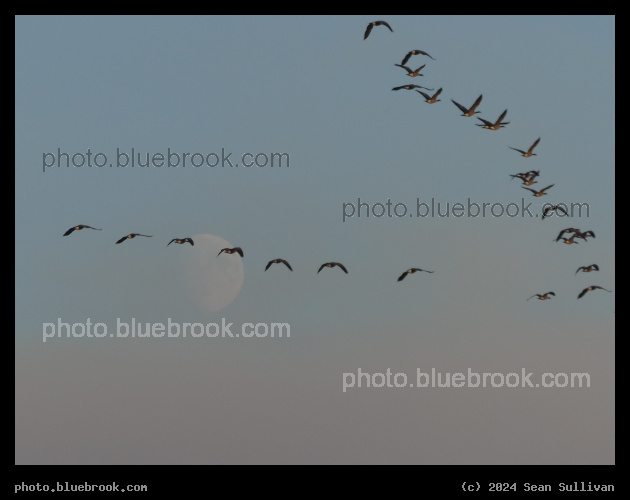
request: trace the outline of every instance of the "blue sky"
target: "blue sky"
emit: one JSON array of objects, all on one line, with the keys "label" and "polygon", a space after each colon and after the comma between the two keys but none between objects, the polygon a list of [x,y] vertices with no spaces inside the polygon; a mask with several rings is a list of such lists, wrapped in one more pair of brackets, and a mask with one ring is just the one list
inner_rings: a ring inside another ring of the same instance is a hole
[{"label": "blue sky", "polygon": [[[614,463],[614,331],[615,272],[614,125],[615,21],[613,16],[150,16],[146,17],[16,16],[16,262],[16,463]],[[358,388],[342,393],[343,373],[390,370],[412,374],[418,367],[447,372],[561,372],[589,372],[592,387],[579,389],[444,388],[440,389]],[[117,321],[176,322],[290,323],[289,339],[198,338],[176,339],[60,338],[42,342],[43,323],[99,321],[114,329]],[[198,247],[169,245],[168,240],[199,234],[212,234],[245,249],[243,285],[232,304],[218,311],[203,310],[193,301],[181,267]],[[42,168],[45,153],[86,153],[88,148],[115,160],[116,152],[229,154],[236,163],[244,153],[288,153],[289,167]],[[543,202],[588,203],[589,214],[571,218],[489,217],[343,217],[343,205],[344,203],[404,203],[413,216],[417,202],[528,204],[538,213]],[[493,122],[505,108],[507,127],[492,132],[476,126],[477,118],[464,118],[450,99],[469,107],[483,93],[479,116]],[[535,198],[508,174],[540,169],[538,188],[554,184],[545,198]],[[595,232],[597,238],[570,247],[553,241],[561,229],[571,226]],[[425,50],[437,60],[416,54],[407,63],[412,69],[424,64],[423,77],[411,78],[394,65],[411,49]],[[438,103],[428,105],[417,92],[391,88],[410,83],[443,90]],[[540,136],[536,157],[524,158],[508,147],[526,149]],[[385,18],[395,31],[379,26],[363,41],[366,24]],[[410,266],[436,271],[395,281]],[[286,258],[295,271],[275,266],[264,272],[268,260]],[[316,270],[330,260],[344,263],[350,274],[333,269]],[[77,223],[103,229],[77,231],[65,238],[61,234]],[[551,289],[557,294],[550,302],[525,299]],[[117,239],[132,232],[154,235],[114,245]],[[577,301],[579,291],[596,284],[614,292],[596,290]],[[577,267],[598,263],[600,272],[574,274]]]}]

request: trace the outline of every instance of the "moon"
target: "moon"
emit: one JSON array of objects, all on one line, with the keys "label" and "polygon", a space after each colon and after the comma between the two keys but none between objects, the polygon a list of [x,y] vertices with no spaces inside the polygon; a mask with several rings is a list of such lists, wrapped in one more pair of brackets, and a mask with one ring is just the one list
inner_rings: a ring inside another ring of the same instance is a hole
[{"label": "moon", "polygon": [[183,252],[179,252],[185,281],[185,287],[191,301],[204,310],[214,312],[225,308],[235,300],[244,282],[244,267],[240,255],[224,253],[217,257],[221,249],[234,247],[229,242],[218,236],[207,234],[199,234],[192,236],[195,246],[184,245]]}]

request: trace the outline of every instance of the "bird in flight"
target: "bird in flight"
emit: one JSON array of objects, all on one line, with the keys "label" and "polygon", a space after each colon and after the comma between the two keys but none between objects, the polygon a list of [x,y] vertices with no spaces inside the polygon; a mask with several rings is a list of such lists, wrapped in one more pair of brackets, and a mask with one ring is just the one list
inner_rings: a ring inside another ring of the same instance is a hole
[{"label": "bird in flight", "polygon": [[364,41],[368,37],[374,26],[378,26],[383,25],[390,29],[389,30],[393,32],[393,30],[389,24],[385,21],[380,20],[382,21],[376,21],[369,23],[364,34]]},{"label": "bird in flight", "polygon": [[501,122],[506,115],[508,110],[506,109],[499,117],[494,123],[488,121],[482,118],[476,117],[484,123],[482,124],[475,124],[485,129],[493,130],[497,130],[504,127],[511,122]]},{"label": "bird in flight", "polygon": [[538,182],[534,179],[540,175],[540,171],[535,171],[533,170],[525,173],[511,174],[509,175],[513,178],[517,178],[521,179],[524,185],[528,186]]},{"label": "bird in flight", "polygon": [[426,64],[421,66],[417,69],[413,70],[407,66],[399,64],[395,64],[395,66],[401,67],[407,71],[407,75],[411,77],[424,76],[424,75],[419,73],[426,65]]},{"label": "bird in flight", "polygon": [[101,231],[102,229],[93,228],[93,227],[86,225],[76,225],[78,226],[74,226],[67,230],[63,235],[64,236],[66,236],[70,234],[74,231],[77,230],[81,230],[85,228],[88,228]]},{"label": "bird in flight", "polygon": [[518,173],[516,174],[510,174],[513,180],[513,178],[518,178],[522,180],[524,182],[526,182],[529,178],[530,177],[528,173]]},{"label": "bird in flight", "polygon": [[547,194],[545,191],[550,188],[554,186],[556,184],[552,184],[538,191],[534,189],[522,186],[520,186],[524,189],[531,191],[535,197],[540,197]]},{"label": "bird in flight", "polygon": [[426,52],[421,50],[411,50],[406,54],[401,63],[401,65],[402,65],[406,64],[409,59],[412,55],[416,55],[418,54],[425,55],[429,57],[434,60],[437,60],[431,56]]},{"label": "bird in flight", "polygon": [[584,296],[588,291],[592,291],[596,289],[600,289],[604,290],[608,292],[613,292],[610,290],[608,290],[600,286],[593,285],[586,288],[578,295],[578,299]]},{"label": "bird in flight", "polygon": [[116,242],[116,244],[119,244],[128,239],[131,239],[137,237],[135,236],[152,237],[152,235],[145,235],[138,233],[132,233],[123,237]]},{"label": "bird in flight", "polygon": [[543,211],[542,219],[540,220],[544,220],[547,216],[548,218],[552,212],[560,212],[564,213],[565,216],[569,216],[566,210],[560,205],[552,205],[550,206],[546,206]]},{"label": "bird in flight", "polygon": [[579,242],[575,241],[575,236],[576,238],[577,233],[575,233],[569,238],[562,237],[563,243],[570,245],[571,244],[579,244]]},{"label": "bird in flight", "polygon": [[276,259],[269,261],[266,267],[265,266],[265,271],[268,270],[271,265],[274,264],[282,263],[286,265],[286,267],[288,267],[290,271],[293,271],[291,266],[290,265],[286,260],[282,259]]},{"label": "bird in flight", "polygon": [[536,177],[540,175],[539,171],[531,171],[528,173],[529,177],[529,178],[523,180],[523,185],[528,186],[532,185],[538,182],[539,181],[535,181]]},{"label": "bird in flight", "polygon": [[539,301],[540,300],[551,300],[550,294],[551,296],[555,296],[555,292],[551,291],[544,294],[535,294],[528,298],[527,300],[529,300],[532,298],[537,297]]},{"label": "bird in flight", "polygon": [[555,240],[556,242],[560,240],[563,236],[566,233],[571,232],[579,235],[582,234],[580,230],[576,228],[571,228],[573,227],[569,228],[566,228],[560,231],[560,232]]},{"label": "bird in flight", "polygon": [[434,271],[422,270],[424,269],[416,268],[411,268],[404,272],[397,280],[398,281],[402,281],[408,274],[412,274],[416,272],[423,272],[434,273]]},{"label": "bird in flight", "polygon": [[596,264],[591,264],[593,265],[586,266],[582,266],[577,269],[575,273],[576,274],[581,271],[587,273],[585,272],[599,271],[599,266]]},{"label": "bird in flight", "polygon": [[509,148],[517,151],[521,153],[523,157],[527,157],[536,156],[536,155],[533,151],[540,141],[539,137],[531,146],[527,151],[524,151],[516,148],[510,147]]},{"label": "bird in flight", "polygon": [[419,85],[413,84],[410,84],[401,86],[397,87],[391,89],[394,91],[398,91],[396,90],[404,89],[409,90],[417,88],[421,88],[432,91],[434,89],[430,89]]},{"label": "bird in flight", "polygon": [[336,262],[329,262],[321,265],[317,273],[318,274],[325,267],[331,268],[337,266],[341,268],[347,275],[348,273],[348,272],[346,268],[345,268],[343,264]]},{"label": "bird in flight", "polygon": [[464,113],[460,116],[470,117],[477,113],[480,113],[480,111],[475,111],[482,99],[482,95],[480,95],[470,108],[467,108],[452,99],[450,100]]},{"label": "bird in flight", "polygon": [[175,242],[179,244],[183,244],[187,242],[194,246],[194,242],[193,242],[192,238],[184,238],[182,239],[176,238],[172,239],[167,245],[168,247],[171,243]]},{"label": "bird in flight", "polygon": [[228,254],[238,253],[242,258],[244,255],[243,250],[239,247],[235,247],[233,248],[225,248],[220,251],[217,255],[217,257],[222,253],[224,252]]},{"label": "bird in flight", "polygon": [[436,98],[441,94],[441,93],[443,89],[441,88],[437,90],[433,96],[429,96],[429,95],[419,90],[415,91],[418,92],[425,98],[425,102],[430,103],[434,103],[439,102],[442,100]]}]

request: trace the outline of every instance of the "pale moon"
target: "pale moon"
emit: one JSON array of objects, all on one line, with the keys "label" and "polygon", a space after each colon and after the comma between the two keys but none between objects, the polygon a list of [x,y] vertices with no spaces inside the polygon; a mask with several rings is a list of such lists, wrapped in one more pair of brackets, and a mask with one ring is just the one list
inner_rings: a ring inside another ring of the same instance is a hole
[{"label": "pale moon", "polygon": [[184,245],[180,254],[185,280],[185,287],[191,300],[203,310],[215,312],[226,307],[235,300],[244,282],[244,267],[240,255],[223,253],[217,258],[217,254],[224,248],[230,248],[234,246],[222,238],[209,234],[199,234],[192,236],[195,246]]}]

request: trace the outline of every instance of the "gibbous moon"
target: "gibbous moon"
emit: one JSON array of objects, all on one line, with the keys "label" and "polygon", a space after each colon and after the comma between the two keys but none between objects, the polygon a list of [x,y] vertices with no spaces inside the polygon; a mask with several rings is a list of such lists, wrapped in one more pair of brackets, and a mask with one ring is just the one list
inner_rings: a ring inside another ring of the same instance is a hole
[{"label": "gibbous moon", "polygon": [[240,255],[224,253],[217,257],[221,249],[235,246],[222,238],[209,234],[198,234],[193,236],[194,246],[182,245],[179,252],[185,278],[185,287],[191,300],[204,310],[215,312],[228,306],[237,296],[244,282],[244,267]]}]

